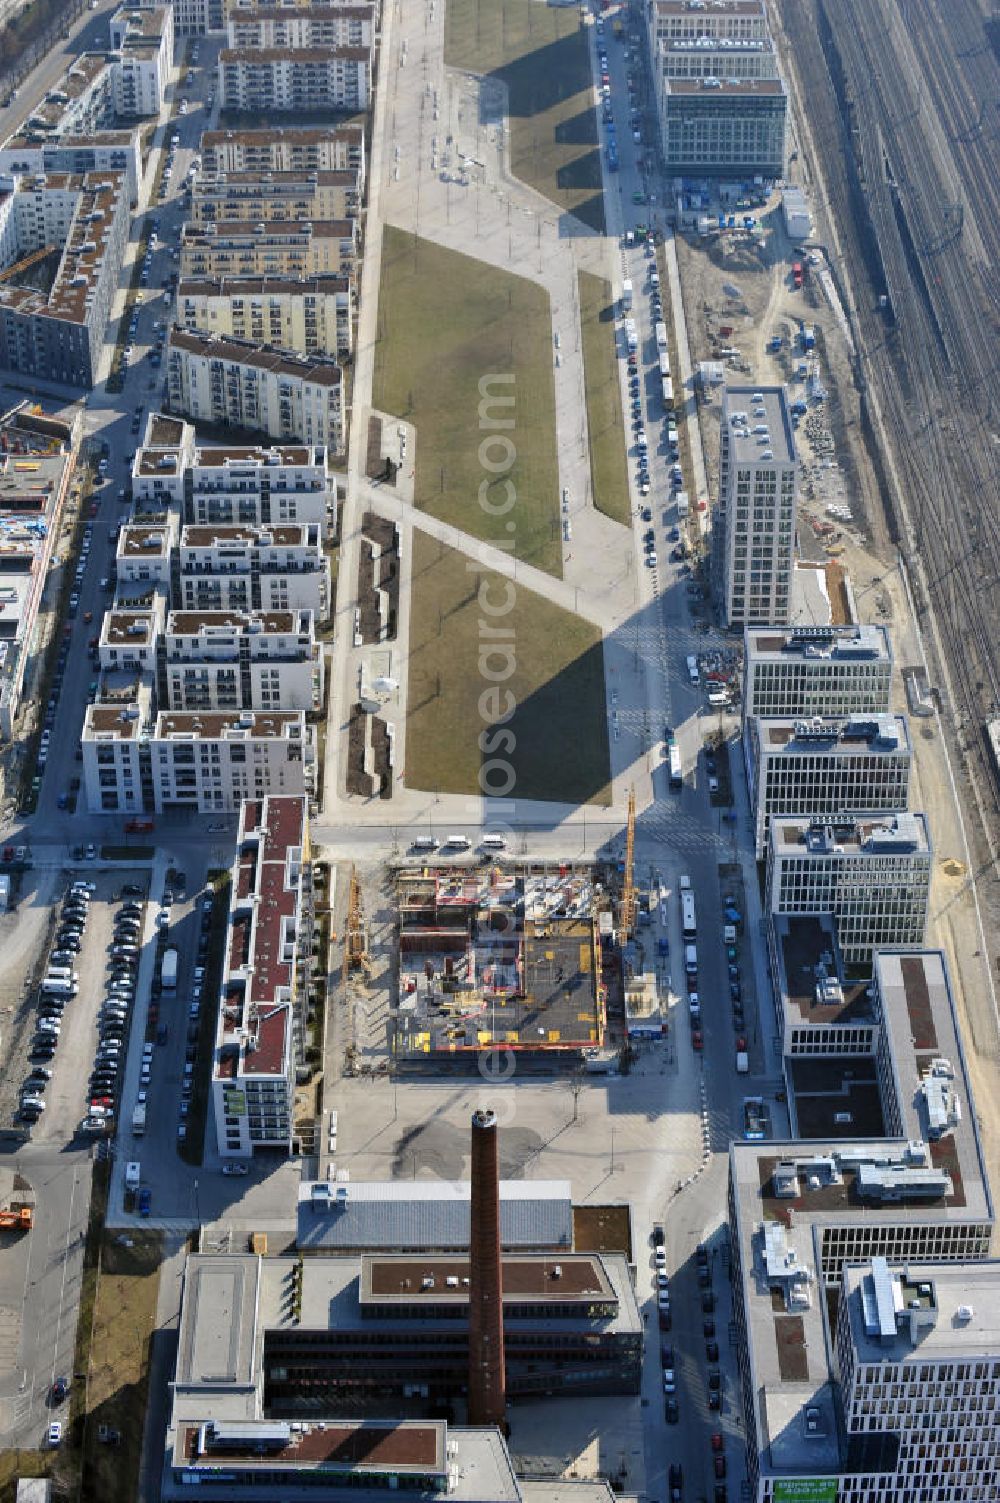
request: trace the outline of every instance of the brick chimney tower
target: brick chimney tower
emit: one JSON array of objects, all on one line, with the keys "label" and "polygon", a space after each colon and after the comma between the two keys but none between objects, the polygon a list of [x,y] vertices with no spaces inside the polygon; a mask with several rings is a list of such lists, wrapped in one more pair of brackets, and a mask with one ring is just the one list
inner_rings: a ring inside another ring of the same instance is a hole
[{"label": "brick chimney tower", "polygon": [[496,1114],[490,1109],[476,1111],[472,1118],[471,1167],[468,1424],[475,1426],[495,1425],[506,1432],[505,1358],[504,1349],[500,1223],[498,1130]]}]

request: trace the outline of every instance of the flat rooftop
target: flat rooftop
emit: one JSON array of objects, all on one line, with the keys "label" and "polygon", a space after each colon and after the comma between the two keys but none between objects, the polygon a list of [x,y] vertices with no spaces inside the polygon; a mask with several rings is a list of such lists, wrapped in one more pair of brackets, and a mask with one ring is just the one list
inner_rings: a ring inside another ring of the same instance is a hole
[{"label": "flat rooftop", "polygon": [[307,613],[278,610],[267,612],[247,612],[234,610],[198,611],[172,610],[167,614],[166,629],[167,635],[197,637],[217,632],[283,635],[303,630],[302,615]]},{"label": "flat rooftop", "polygon": [[897,854],[930,854],[930,844],[926,819],[923,814],[910,811],[893,814],[860,814],[852,819],[828,820],[782,816],[773,817],[771,827],[771,843],[775,854],[780,856],[807,855],[819,858],[836,854],[848,858],[872,858]]},{"label": "flat rooftop", "polygon": [[180,534],[180,549],[236,549],[242,545],[248,548],[276,547],[281,548],[300,548],[310,546],[310,533],[313,524],[287,524],[252,526],[236,524],[189,524],[182,527]]},{"label": "flat rooftop", "polygon": [[[360,1302],[419,1307],[420,1303],[468,1306],[470,1258],[458,1255],[365,1255],[361,1259]],[[561,1303],[575,1304],[589,1298],[610,1302],[616,1296],[599,1254],[558,1253],[547,1257],[507,1253],[503,1258],[503,1302],[535,1300],[554,1307]]]},{"label": "flat rooftop", "polygon": [[774,51],[773,44],[770,38],[751,38],[716,36],[704,36],[696,38],[668,37],[661,40],[661,48],[666,54],[693,55],[722,53],[726,56],[757,55]]},{"label": "flat rooftop", "polygon": [[157,716],[154,731],[156,739],[230,740],[239,739],[288,739],[290,733],[304,725],[303,712],[289,711],[268,711],[264,712],[236,711],[230,713],[211,711],[162,711]]},{"label": "flat rooftop", "polygon": [[240,244],[247,242],[269,246],[281,244],[290,245],[328,239],[353,241],[357,234],[357,221],[352,218],[332,220],[311,219],[307,222],[276,219],[267,220],[263,231],[250,219],[239,218],[226,220],[213,221],[213,228],[189,221],[182,227],[181,240],[182,251],[190,247],[229,250],[234,242]]},{"label": "flat rooftop", "polygon": [[170,543],[167,527],[143,526],[128,525],[124,528],[120,536],[118,547],[119,554],[126,557],[165,558],[170,552]]},{"label": "flat rooftop", "polygon": [[330,45],[298,48],[294,47],[246,48],[222,48],[219,54],[220,66],[248,64],[263,65],[290,63],[297,66],[308,64],[324,64],[342,62],[368,63],[371,58],[371,48]]},{"label": "flat rooftop", "polygon": [[[880,1276],[876,1260],[874,1277],[882,1280],[882,1290],[892,1299],[880,1322],[875,1314],[872,1263],[848,1266],[844,1269],[843,1284],[853,1344],[859,1363],[876,1364],[932,1363],[983,1357],[995,1358],[1000,1348],[1000,1261],[991,1260],[959,1265],[937,1263],[882,1266]],[[868,1287],[867,1309],[865,1297],[866,1283]]]},{"label": "flat rooftop", "polygon": [[757,722],[762,747],[768,755],[825,756],[833,755],[845,759],[895,756],[910,751],[907,717],[888,714],[871,715],[857,715],[847,718],[759,718]]},{"label": "flat rooftop", "polygon": [[187,278],[180,281],[177,291],[178,304],[186,298],[219,298],[242,297],[346,295],[350,290],[352,281],[346,276],[319,273],[300,277],[283,276],[265,277],[245,277]]},{"label": "flat rooftop", "polygon": [[773,920],[779,967],[779,981],[789,1023],[793,1026],[808,1024],[819,1026],[875,1022],[875,1010],[865,981],[844,981],[833,921],[826,916],[797,916],[777,915]]},{"label": "flat rooftop", "polygon": [[800,660],[811,663],[840,663],[882,661],[891,664],[893,657],[890,633],[885,626],[829,626],[819,627],[750,627],[745,632],[746,658],[748,662]]},{"label": "flat rooftop", "polygon": [[978,1131],[977,1117],[945,958],[941,951],[927,950],[914,952],[876,951],[873,978],[882,1019],[891,1041],[895,1092],[906,1138],[928,1140],[933,1161],[946,1168],[964,1200],[990,1215],[994,1214]]},{"label": "flat rooftop", "polygon": [[692,97],[709,100],[721,97],[745,99],[783,97],[786,92],[782,79],[740,79],[680,78],[666,77],[664,81],[664,91],[667,96]]},{"label": "flat rooftop", "polygon": [[[468,1249],[470,1234],[470,1181],[409,1180],[369,1182],[352,1180],[347,1186],[323,1180],[299,1183],[297,1245],[303,1251],[444,1249],[458,1252]],[[505,1180],[500,1182],[501,1242],[505,1248],[571,1249],[573,1239],[573,1216],[570,1184],[566,1181]]]},{"label": "flat rooftop", "polygon": [[251,342],[211,335],[201,335],[174,325],[170,332],[168,353],[175,349],[199,358],[250,366],[282,376],[294,377],[310,383],[330,387],[340,387],[342,379],[341,367],[333,360],[320,357],[297,357],[287,352],[255,345]]},{"label": "flat rooftop", "polygon": [[710,10],[702,0],[652,0],[658,15],[679,17],[686,16],[699,19],[703,17],[736,16],[754,16],[765,17],[765,0],[712,0]]},{"label": "flat rooftop", "polygon": [[365,128],[363,124],[343,122],[324,127],[276,125],[255,129],[206,131],[201,135],[202,152],[225,148],[229,144],[258,149],[267,153],[286,145],[295,148],[317,146],[325,147],[338,140],[363,146]]},{"label": "flat rooftop", "polygon": [[[963,1184],[959,1193],[929,1194],[917,1172],[912,1195],[907,1189],[908,1172],[933,1166],[929,1145],[923,1144],[923,1158],[902,1139],[858,1138],[850,1139],[768,1141],[758,1143],[734,1142],[730,1149],[731,1174],[735,1183],[741,1220],[777,1220],[790,1227],[804,1221],[822,1226],[856,1223],[863,1217],[866,1223],[978,1222],[992,1219],[992,1209],[982,1181]],[[890,1201],[861,1195],[858,1170],[861,1165],[881,1165],[899,1172],[898,1200]]]},{"label": "flat rooftop", "polygon": [[193,451],[192,464],[196,489],[201,478],[197,472],[203,470],[227,469],[236,466],[243,470],[249,467],[325,467],[325,450],[320,446],[292,445],[272,446],[196,445]]},{"label": "flat rooftop", "polygon": [[[797,458],[791,415],[786,386],[742,385],[727,385],[722,401],[722,421],[728,434],[731,464],[752,466],[771,463],[794,464]],[[678,81],[670,81],[670,89],[676,88]]]}]

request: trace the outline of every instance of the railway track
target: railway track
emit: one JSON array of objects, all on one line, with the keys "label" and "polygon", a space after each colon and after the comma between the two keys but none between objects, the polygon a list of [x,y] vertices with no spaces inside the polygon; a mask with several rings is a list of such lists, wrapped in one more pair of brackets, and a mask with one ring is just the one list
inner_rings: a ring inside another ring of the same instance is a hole
[{"label": "railway track", "polygon": [[[994,178],[984,161],[995,152],[997,69],[991,53],[978,51],[969,0],[930,0],[934,13],[914,21],[905,0],[778,0],[817,140],[825,142],[824,174],[856,303],[865,378],[876,387],[896,437],[893,456],[913,534],[904,540],[922,559],[929,601],[937,619],[960,724],[978,728],[1000,701],[1000,680],[995,643],[1000,565],[1000,474],[996,461],[998,335],[995,272],[1000,262],[1000,227]],[[965,737],[965,750],[994,817],[1000,809],[1000,789],[978,733]],[[888,325],[877,305],[883,290],[890,296],[893,317]],[[958,18],[955,34],[947,30],[954,8]]]}]

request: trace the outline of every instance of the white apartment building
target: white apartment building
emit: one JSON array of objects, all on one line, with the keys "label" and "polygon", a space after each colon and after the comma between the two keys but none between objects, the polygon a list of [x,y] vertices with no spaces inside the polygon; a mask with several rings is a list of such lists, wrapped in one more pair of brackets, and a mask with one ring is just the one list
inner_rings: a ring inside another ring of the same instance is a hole
[{"label": "white apartment building", "polygon": [[81,738],[82,762],[82,784],[88,810],[92,813],[140,815],[152,807],[152,793],[150,781],[149,730],[152,702],[152,677],[135,677],[129,693],[122,692],[121,702],[87,704]]},{"label": "white apartment building", "polygon": [[149,742],[153,804],[156,811],[187,808],[201,813],[232,812],[245,800],[280,794],[301,797],[314,790],[315,750],[303,711],[271,711],[265,712],[241,711],[159,712],[155,718]]},{"label": "white apartment building", "polygon": [[358,242],[358,220],[351,218],[340,220],[271,221],[229,220],[206,224],[186,223],[181,230],[180,275],[184,278],[213,278],[232,275],[259,277],[310,277],[320,275],[353,276],[356,269]]},{"label": "white apartment building", "polygon": [[334,5],[317,3],[309,6],[236,6],[229,9],[227,30],[229,46],[233,48],[286,48],[343,47],[372,49],[375,37],[375,5],[369,4]]},{"label": "white apartment building", "polygon": [[278,125],[260,129],[206,131],[201,138],[203,170],[206,177],[232,173],[255,173],[259,176],[269,172],[351,171],[359,174],[359,192],[363,192],[366,169],[364,125],[346,123],[320,127]]},{"label": "white apartment building", "polygon": [[296,1068],[302,1053],[301,1000],[303,989],[299,972],[311,949],[310,901],[302,877],[309,869],[309,843],[305,799],[270,796],[242,804],[232,877],[225,966],[220,993],[212,1085],[213,1106],[218,1150],[223,1159],[248,1158],[259,1147],[291,1152]]},{"label": "white apartment building", "polygon": [[98,639],[99,664],[102,670],[110,672],[125,672],[155,680],[157,644],[164,625],[166,593],[150,584],[145,608],[113,608],[104,614]]},{"label": "white apartment building", "polygon": [[[188,525],[257,527],[267,531],[286,526],[317,527],[323,540],[333,530],[337,501],[335,476],[329,471],[327,449],[321,445],[241,446],[196,446],[193,427],[182,420],[155,413],[149,415],[144,444],[137,450],[132,469],[132,488],[138,514],[155,514],[155,532],[163,533],[160,514],[172,511]],[[143,542],[142,551],[150,548],[148,541]]]},{"label": "white apartment building", "polygon": [[270,528],[216,525],[202,526],[189,525],[182,528],[177,556],[176,600],[185,611],[309,611],[320,621],[331,613],[330,565],[323,549],[321,528],[316,524],[281,524]]},{"label": "white apartment building", "polygon": [[[877,1257],[900,1263],[934,1262],[944,1279],[974,1279],[980,1269],[991,1283],[989,1249],[993,1217],[988,1187],[978,1176],[975,1163],[963,1164],[961,1190],[946,1169],[934,1165],[927,1143],[883,1140],[848,1142],[732,1144],[730,1151],[729,1221],[736,1342],[751,1500],[772,1503],[790,1497],[913,1500],[926,1496],[922,1489],[933,1470],[894,1479],[895,1446],[872,1445],[877,1466],[864,1467],[865,1447],[844,1428],[834,1347],[826,1305],[838,1293],[843,1307],[845,1275],[855,1277],[857,1265]],[[842,1489],[861,1476],[867,1485],[846,1493]],[[966,1493],[928,1493],[927,1497],[965,1498]],[[795,1483],[807,1478],[813,1487],[796,1493]],[[893,1402],[889,1374],[882,1400]]]},{"label": "white apartment building", "polygon": [[202,225],[231,221],[341,221],[358,217],[362,208],[359,169],[338,171],[272,172],[262,176],[259,172],[227,173],[218,177],[199,176],[196,181],[190,209],[190,221]]},{"label": "white apartment building", "polygon": [[798,462],[786,387],[729,386],[722,402],[719,497],[713,533],[713,572],[728,626],[740,628],[756,625],[787,625],[790,611],[798,477]]},{"label": "white apartment building", "polygon": [[819,716],[881,715],[890,711],[893,656],[890,633],[885,626],[864,625],[819,627],[753,627],[745,629],[743,677],[743,720],[756,716],[805,718]]},{"label": "white apartment building", "polygon": [[736,177],[761,176],[771,181],[784,175],[787,114],[787,91],[781,78],[742,77],[663,78],[659,100],[661,137],[666,169],[671,176],[715,176]]},{"label": "white apartment building", "polygon": [[315,639],[313,615],[308,610],[259,612],[172,610],[167,617],[162,637],[160,664],[161,702],[167,709],[192,711],[279,710],[319,710],[323,699],[323,661],[321,645]]},{"label": "white apartment building", "polygon": [[834,817],[853,810],[892,812],[906,809],[908,803],[911,751],[906,717],[881,714],[831,718],[751,718],[745,723],[744,744],[757,859],[765,855],[772,820],[779,815]]},{"label": "white apartment building", "polygon": [[1000,1340],[1000,1261],[981,1262],[962,1268],[930,1263],[892,1264],[878,1256],[868,1264],[845,1269],[838,1308],[833,1365],[845,1431],[844,1461],[855,1464],[837,1471],[839,1503],[957,1503],[990,1503],[1000,1495]]},{"label": "white apartment building", "polygon": [[771,916],[832,916],[836,923],[839,949],[847,966],[866,965],[881,948],[920,948],[923,942],[930,885],[932,849],[925,816],[905,811],[893,815],[861,814],[831,820],[790,817],[777,817],[771,825],[766,882],[766,910]]},{"label": "white apartment building", "polygon": [[326,110],[362,112],[370,108],[372,52],[370,47],[313,46],[306,48],[223,48],[219,53],[218,72],[220,108],[267,114],[275,111],[305,114]]},{"label": "white apartment building", "polygon": [[113,93],[115,114],[125,117],[157,115],[163,104],[172,66],[174,30],[174,13],[170,4],[140,9],[126,6],[113,14],[110,23],[110,48],[113,58]]},{"label": "white apartment building", "polygon": [[268,277],[228,277],[181,280],[177,290],[177,319],[185,328],[297,351],[305,355],[322,354],[344,359],[353,351],[353,286],[349,276],[322,275],[308,278]]},{"label": "white apartment building", "polygon": [[168,513],[154,525],[130,524],[122,527],[117,540],[115,560],[118,586],[147,584],[159,588],[169,599],[171,584],[171,561],[176,543],[178,525],[176,513]]},{"label": "white apartment building", "polygon": [[328,468],[327,449],[321,445],[286,445],[271,447],[195,448],[183,478],[185,520],[199,526],[231,525],[252,526],[268,529],[288,525],[318,526],[324,539],[333,529],[336,506],[336,482]]},{"label": "white apartment building", "polygon": [[0,262],[6,267],[26,256],[58,255],[57,268],[47,291],[10,283],[0,286],[0,365],[34,376],[89,389],[95,381],[128,237],[129,213],[125,174],[122,170],[103,173],[51,173],[46,176],[4,179],[0,184]]},{"label": "white apartment building", "polygon": [[275,350],[258,349],[250,342],[194,333],[173,326],[167,346],[167,381],[170,407],[197,422],[226,423],[262,432],[273,438],[327,448],[333,454],[343,453],[345,438],[342,370],[334,360],[316,356],[304,358]]}]

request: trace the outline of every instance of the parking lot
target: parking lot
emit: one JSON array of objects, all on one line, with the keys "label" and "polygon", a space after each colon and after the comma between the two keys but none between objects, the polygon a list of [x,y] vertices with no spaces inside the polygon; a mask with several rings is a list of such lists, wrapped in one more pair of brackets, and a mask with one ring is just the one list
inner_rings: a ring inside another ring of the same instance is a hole
[{"label": "parking lot", "polygon": [[[29,942],[12,955],[5,947],[5,989],[18,988],[18,1002],[10,1007],[11,1029],[5,1032],[3,1073],[0,1085],[0,1120],[5,1128],[30,1135],[40,1143],[69,1142],[80,1134],[87,1108],[87,1070],[98,1046],[98,1016],[111,979],[110,964],[114,917],[123,885],[136,891],[141,905],[142,881],[135,873],[51,872],[40,873],[38,885],[32,885],[33,873],[25,873],[25,885],[17,915],[4,916],[0,931],[26,917],[25,932]],[[45,893],[45,921],[32,923],[32,910]],[[72,882],[87,883],[88,894],[73,893]],[[24,1110],[24,1099],[41,1102],[41,1109]],[[109,1108],[113,1108],[115,1089],[106,1094]],[[31,1076],[33,1089],[24,1090]]]}]

